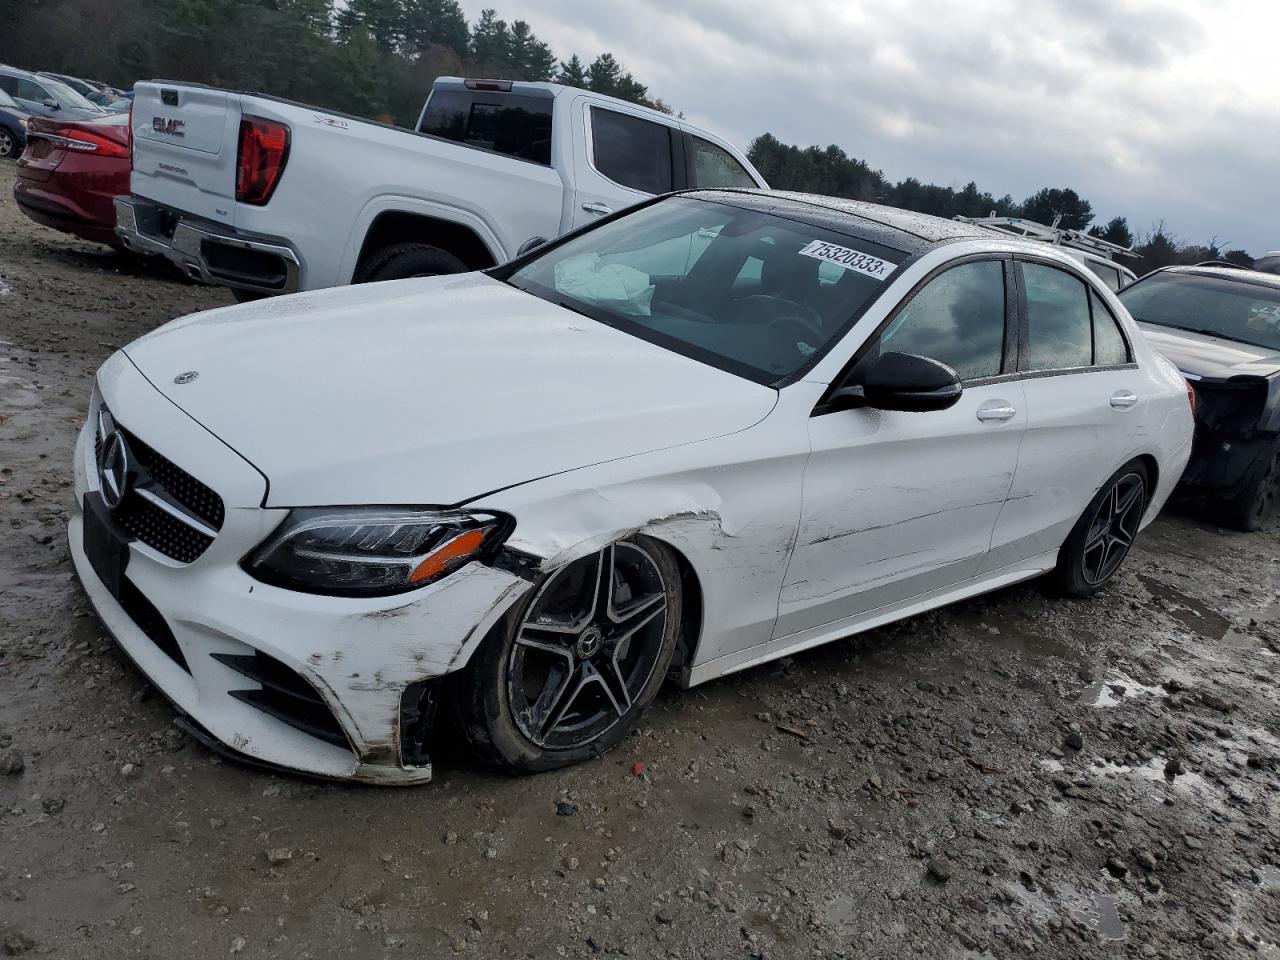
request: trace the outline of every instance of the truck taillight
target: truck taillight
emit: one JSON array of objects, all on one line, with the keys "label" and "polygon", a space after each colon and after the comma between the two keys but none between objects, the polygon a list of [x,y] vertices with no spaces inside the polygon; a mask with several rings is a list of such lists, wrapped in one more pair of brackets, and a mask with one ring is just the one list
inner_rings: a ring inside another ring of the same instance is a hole
[{"label": "truck taillight", "polygon": [[265,205],[269,200],[283,172],[287,160],[289,147],[289,128],[282,124],[261,118],[245,116],[240,121],[236,184],[236,201],[255,205]]}]

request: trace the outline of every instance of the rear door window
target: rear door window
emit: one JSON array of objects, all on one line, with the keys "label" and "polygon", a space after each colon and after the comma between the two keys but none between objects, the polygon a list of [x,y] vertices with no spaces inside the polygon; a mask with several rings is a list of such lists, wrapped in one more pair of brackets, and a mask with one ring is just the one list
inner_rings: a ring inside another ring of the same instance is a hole
[{"label": "rear door window", "polygon": [[477,148],[545,165],[551,164],[552,120],[553,99],[507,94],[489,94],[466,91],[441,90],[432,93],[419,126],[419,132]]},{"label": "rear door window", "polygon": [[666,193],[674,188],[673,170],[672,129],[666,125],[599,107],[591,107],[592,157],[595,168],[601,174],[619,185],[650,194]]},{"label": "rear door window", "polygon": [[691,186],[703,188],[727,187],[732,188],[755,188],[757,184],[743,166],[726,150],[700,137],[690,135]]},{"label": "rear door window", "polygon": [[1088,291],[1083,281],[1060,269],[1034,263],[1023,263],[1022,268],[1028,315],[1028,370],[1045,371],[1089,367],[1092,360],[1092,333]]}]

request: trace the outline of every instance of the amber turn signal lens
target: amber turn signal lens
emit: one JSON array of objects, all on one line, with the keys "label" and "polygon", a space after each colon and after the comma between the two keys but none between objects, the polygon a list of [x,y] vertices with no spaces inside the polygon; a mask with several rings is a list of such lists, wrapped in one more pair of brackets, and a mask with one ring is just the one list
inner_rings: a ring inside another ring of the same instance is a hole
[{"label": "amber turn signal lens", "polygon": [[486,535],[487,530],[472,530],[460,534],[443,545],[422,561],[410,574],[408,582],[416,584],[434,579],[446,571],[459,560],[466,558],[478,551]]}]

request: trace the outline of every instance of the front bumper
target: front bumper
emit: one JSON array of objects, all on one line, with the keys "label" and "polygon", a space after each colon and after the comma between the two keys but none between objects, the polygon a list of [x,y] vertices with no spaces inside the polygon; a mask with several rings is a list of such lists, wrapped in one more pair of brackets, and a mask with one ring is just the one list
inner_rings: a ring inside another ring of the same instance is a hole
[{"label": "front bumper", "polygon": [[295,293],[301,287],[302,261],[296,251],[284,240],[236,231],[231,227],[172,210],[137,196],[115,197],[116,234],[127,248],[141,254],[165,256],[195,280],[263,294]]},{"label": "front bumper", "polygon": [[[486,632],[530,586],[514,574],[475,563],[424,589],[395,597],[359,599],[306,595],[261,584],[241,569],[238,562],[279,523],[286,511],[260,508],[265,482],[245,461],[162,398],[122,354],[115,355],[98,375],[102,396],[117,422],[150,448],[182,457],[181,467],[216,490],[226,502],[226,517],[212,544],[194,561],[182,564],[137,539],[127,544],[123,591],[114,594],[95,569],[85,548],[85,505],[101,494],[95,455],[96,416],[91,416],[79,436],[75,458],[77,510],[67,529],[75,569],[96,612],[131,659],[184,715],[228,750],[249,761],[318,776],[387,784],[428,782],[432,769],[420,754],[402,749],[402,702],[430,680],[461,668]],[[321,737],[255,701],[270,682],[250,679],[242,665],[258,656],[292,675],[340,728],[345,744]]]}]

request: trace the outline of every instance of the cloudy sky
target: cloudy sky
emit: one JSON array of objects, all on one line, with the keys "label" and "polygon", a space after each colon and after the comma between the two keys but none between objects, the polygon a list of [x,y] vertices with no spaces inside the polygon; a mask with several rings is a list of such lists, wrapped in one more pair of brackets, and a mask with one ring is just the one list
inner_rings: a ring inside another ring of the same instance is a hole
[{"label": "cloudy sky", "polygon": [[1021,199],[1042,186],[1071,186],[1091,201],[1099,221],[1123,214],[1140,233],[1162,218],[1178,238],[1202,243],[1212,237],[1258,255],[1280,245],[1280,4],[1273,0],[661,0],[462,0],[469,20],[490,5],[506,20],[523,19],[562,57],[610,51],[655,95],[743,147],[765,129],[791,144],[837,144],[896,180],[908,176],[957,187],[972,179],[983,189]]}]

